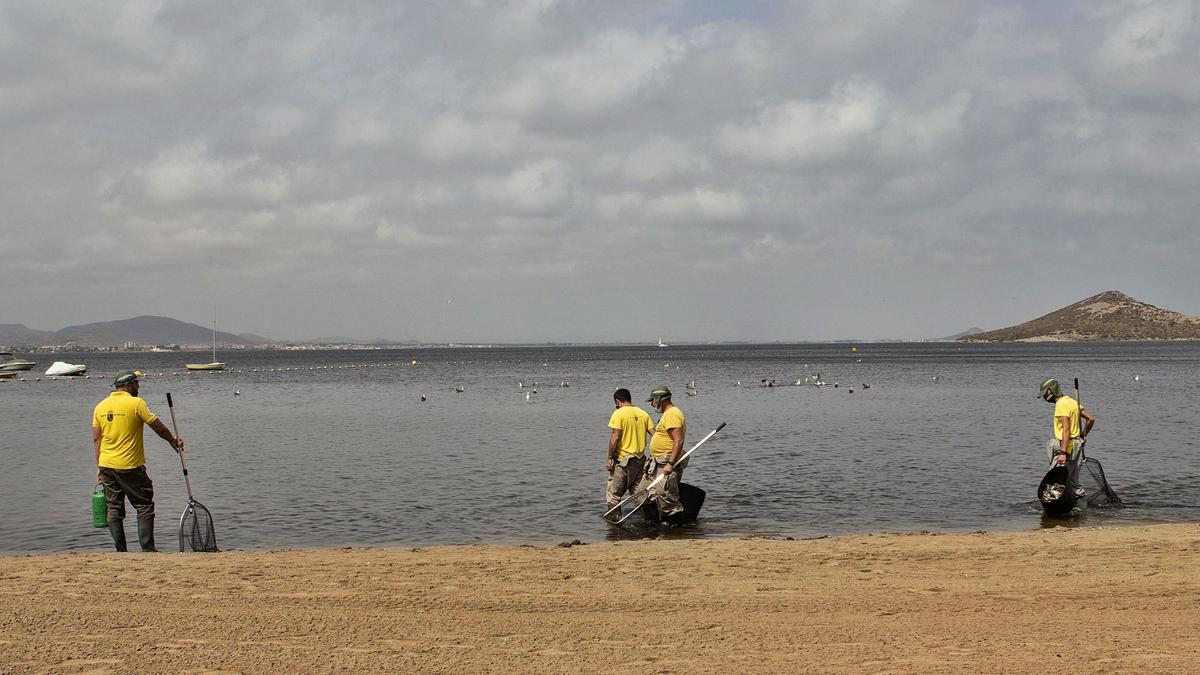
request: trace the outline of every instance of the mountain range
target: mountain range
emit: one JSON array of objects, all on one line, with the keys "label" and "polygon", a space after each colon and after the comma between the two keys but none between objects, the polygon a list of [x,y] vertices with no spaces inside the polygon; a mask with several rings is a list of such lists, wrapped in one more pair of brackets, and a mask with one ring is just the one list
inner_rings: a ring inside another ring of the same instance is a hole
[{"label": "mountain range", "polygon": [[[12,347],[36,347],[72,343],[88,347],[100,347],[119,346],[127,342],[143,345],[156,345],[205,346],[211,344],[213,333],[211,328],[160,316],[140,316],[123,320],[100,322],[71,326],[55,331],[42,331],[29,328],[22,324],[0,324],[0,344]],[[250,334],[239,335],[216,331],[216,342],[225,345],[252,346],[270,343],[270,339]]]},{"label": "mountain range", "polygon": [[1118,291],[1106,291],[1019,325],[959,337],[959,342],[1048,341],[1119,341],[1142,340],[1200,340],[1200,319],[1144,303]]}]

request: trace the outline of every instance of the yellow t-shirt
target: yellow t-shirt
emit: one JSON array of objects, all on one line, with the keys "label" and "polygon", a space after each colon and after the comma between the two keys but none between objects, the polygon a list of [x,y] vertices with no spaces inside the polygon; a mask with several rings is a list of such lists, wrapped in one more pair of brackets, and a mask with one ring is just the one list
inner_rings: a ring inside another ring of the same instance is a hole
[{"label": "yellow t-shirt", "polygon": [[1070,437],[1066,451],[1070,453],[1073,447],[1073,439],[1080,436],[1080,406],[1076,400],[1064,395],[1057,400],[1055,404],[1053,427],[1055,439],[1062,439],[1063,427],[1060,417],[1068,417],[1070,426]]},{"label": "yellow t-shirt", "polygon": [[102,437],[98,462],[98,466],[117,469],[133,469],[145,464],[143,440],[143,425],[154,421],[158,418],[149,411],[145,401],[124,391],[115,391],[94,408],[93,427],[101,429]]},{"label": "yellow t-shirt", "polygon": [[653,426],[649,415],[641,408],[628,404],[617,409],[612,413],[608,424],[609,428],[621,430],[617,463],[621,462],[630,456],[641,456],[644,450],[646,433],[653,431]]},{"label": "yellow t-shirt", "polygon": [[673,407],[662,414],[650,442],[650,453],[656,460],[664,458],[669,455],[674,445],[674,441],[668,432],[669,429],[680,428],[686,435],[686,422],[684,414],[679,407]]}]

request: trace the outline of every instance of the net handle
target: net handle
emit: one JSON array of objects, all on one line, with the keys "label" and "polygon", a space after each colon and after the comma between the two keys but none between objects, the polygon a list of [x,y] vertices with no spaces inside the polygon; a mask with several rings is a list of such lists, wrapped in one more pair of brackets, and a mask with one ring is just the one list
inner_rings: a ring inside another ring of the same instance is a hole
[{"label": "net handle", "polygon": [[[187,491],[189,497],[189,501],[194,501],[190,484],[190,480],[183,449],[179,449],[177,453],[180,459],[183,474]],[[177,439],[180,438],[172,395],[168,392],[166,395],[172,423],[172,429]]]},{"label": "net handle", "polygon": [[1082,415],[1083,409],[1078,377],[1074,378],[1074,389],[1076,396],[1076,401],[1079,408],[1079,423],[1081,432],[1080,445],[1080,463],[1085,459],[1085,446],[1086,444],[1083,438],[1084,419]]}]

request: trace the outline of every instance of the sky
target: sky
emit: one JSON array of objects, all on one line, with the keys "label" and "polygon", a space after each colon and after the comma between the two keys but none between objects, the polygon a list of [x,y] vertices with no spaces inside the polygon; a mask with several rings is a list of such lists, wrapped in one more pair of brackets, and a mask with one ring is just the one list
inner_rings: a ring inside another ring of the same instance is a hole
[{"label": "sky", "polygon": [[1104,290],[1118,290],[1160,307],[1200,316],[1200,6],[1191,2],[708,1],[310,2],[29,2],[0,2],[0,321],[43,330],[152,313],[207,325],[288,341],[335,335],[368,339],[503,342],[675,342],[930,338],[1021,323]]}]

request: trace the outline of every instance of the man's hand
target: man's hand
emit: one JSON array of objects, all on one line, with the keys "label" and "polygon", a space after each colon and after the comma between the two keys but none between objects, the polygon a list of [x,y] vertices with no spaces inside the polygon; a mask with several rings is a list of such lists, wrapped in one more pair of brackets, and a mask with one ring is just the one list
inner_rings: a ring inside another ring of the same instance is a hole
[{"label": "man's hand", "polygon": [[1059,466],[1065,465],[1067,461],[1068,456],[1066,452],[1060,451],[1056,458],[1056,464]]},{"label": "man's hand", "polygon": [[615,465],[615,461],[613,457],[608,457],[606,461],[606,470],[611,473],[614,469]]},{"label": "man's hand", "polygon": [[179,453],[184,450],[184,440],[180,437],[176,437],[173,446],[176,452]]},{"label": "man's hand", "polygon": [[669,476],[672,472],[673,474],[674,466],[673,462],[669,462],[664,464],[662,468],[661,473],[665,476]]}]

